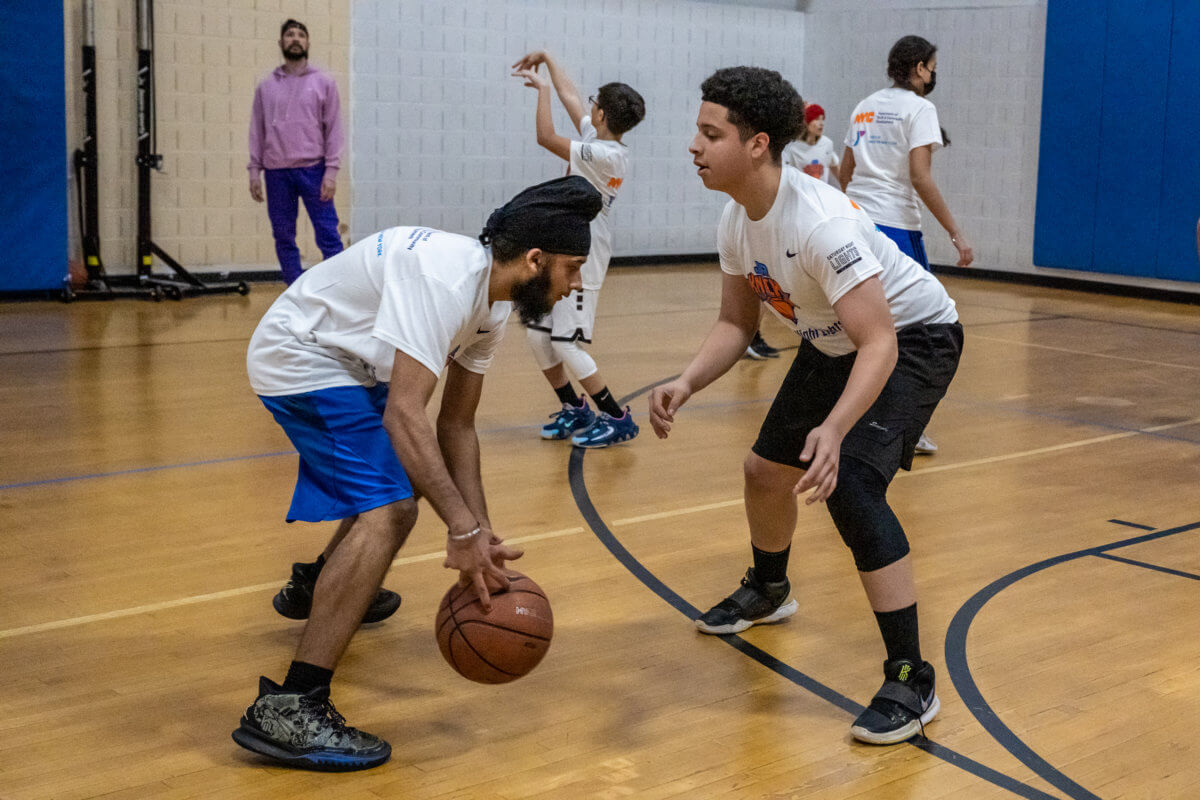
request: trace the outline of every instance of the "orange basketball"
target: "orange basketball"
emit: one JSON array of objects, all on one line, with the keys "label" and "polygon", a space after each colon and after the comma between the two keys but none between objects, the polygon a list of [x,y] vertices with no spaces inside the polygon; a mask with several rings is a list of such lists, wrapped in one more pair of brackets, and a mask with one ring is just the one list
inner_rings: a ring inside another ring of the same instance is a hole
[{"label": "orange basketball", "polygon": [[510,572],[511,589],[491,594],[493,610],[485,615],[473,586],[454,585],[444,595],[436,616],[435,631],[441,654],[460,675],[477,682],[492,684],[509,682],[529,673],[541,661],[549,647],[553,631],[553,617],[548,599],[538,585],[522,573]]}]

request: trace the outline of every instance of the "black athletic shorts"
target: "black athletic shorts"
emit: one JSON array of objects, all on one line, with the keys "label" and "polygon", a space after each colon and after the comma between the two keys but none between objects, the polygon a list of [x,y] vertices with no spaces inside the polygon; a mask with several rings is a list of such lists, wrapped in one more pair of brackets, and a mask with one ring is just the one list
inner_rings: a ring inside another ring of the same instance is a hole
[{"label": "black athletic shorts", "polygon": [[[842,444],[841,457],[852,456],[872,466],[889,482],[899,468],[910,469],[917,442],[956,372],[963,344],[963,327],[958,323],[909,326],[897,331],[898,362],[876,401],[846,435]],[[809,464],[798,459],[810,431],[824,422],[845,388],[856,353],[834,357],[823,354],[807,340],[803,342],[760,429],[752,451],[768,461],[805,469]]]}]

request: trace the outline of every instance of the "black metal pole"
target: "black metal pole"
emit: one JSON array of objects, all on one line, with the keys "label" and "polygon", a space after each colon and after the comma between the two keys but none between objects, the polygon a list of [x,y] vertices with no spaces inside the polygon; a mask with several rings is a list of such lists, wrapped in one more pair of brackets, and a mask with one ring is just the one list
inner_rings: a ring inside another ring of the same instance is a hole
[{"label": "black metal pole", "polygon": [[[210,293],[227,292],[248,293],[250,287],[244,282],[220,281],[206,283],[192,274],[153,240],[151,201],[152,195],[151,170],[161,170],[163,156],[157,153],[155,90],[153,0],[135,0],[137,7],[137,153],[136,160],[138,180],[137,257],[137,275],[142,284],[160,287],[168,298],[181,299],[185,293]],[[154,276],[152,270],[154,256],[158,258],[174,271],[174,276]]]},{"label": "black metal pole", "polygon": [[85,265],[89,282],[103,284],[105,273],[100,251],[98,182],[98,135],[96,85],[96,56],[95,43],[94,0],[85,0],[82,55],[82,86],[85,104],[85,133],[82,149],[76,152],[77,173],[81,184],[77,187],[83,204],[83,212],[80,216],[82,246]]}]

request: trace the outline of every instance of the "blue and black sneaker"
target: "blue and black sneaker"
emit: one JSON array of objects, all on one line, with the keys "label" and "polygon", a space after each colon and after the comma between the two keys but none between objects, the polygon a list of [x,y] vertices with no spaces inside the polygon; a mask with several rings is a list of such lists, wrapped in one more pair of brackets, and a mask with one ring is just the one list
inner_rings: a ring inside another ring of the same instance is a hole
[{"label": "blue and black sneaker", "polygon": [[577,447],[586,448],[601,448],[633,439],[639,434],[639,427],[634,423],[630,409],[626,406],[624,415],[617,417],[613,417],[604,412],[600,412],[593,423],[586,429],[572,438],[572,444]]},{"label": "blue and black sneaker", "polygon": [[595,415],[588,404],[586,398],[581,398],[581,405],[577,406],[567,403],[563,403],[562,410],[551,415],[553,421],[545,425],[541,430],[541,438],[548,440],[560,440],[569,438],[575,433],[589,427],[595,420]]},{"label": "blue and black sneaker", "polygon": [[329,701],[329,687],[320,687],[303,694],[286,692],[279,686],[265,677],[260,677],[259,698],[247,710],[232,737],[241,747],[298,768],[336,772],[368,769],[382,764],[390,758],[391,746],[381,739],[345,724],[345,719]]}]

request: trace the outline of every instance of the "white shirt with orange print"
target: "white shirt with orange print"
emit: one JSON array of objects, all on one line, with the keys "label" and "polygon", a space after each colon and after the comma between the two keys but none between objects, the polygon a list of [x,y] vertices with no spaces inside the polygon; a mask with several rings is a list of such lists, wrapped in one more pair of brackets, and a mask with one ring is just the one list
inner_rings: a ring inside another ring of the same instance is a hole
[{"label": "white shirt with orange print", "polygon": [[852,113],[851,124],[844,142],[854,153],[855,170],[845,192],[863,208],[874,222],[881,225],[909,230],[920,230],[921,216],[918,196],[912,184],[909,168],[909,153],[915,148],[930,145],[935,150],[943,144],[936,108],[930,101],[907,89],[887,88],[875,92],[859,103]]},{"label": "white shirt with orange print", "polygon": [[600,290],[612,253],[611,208],[628,170],[627,148],[618,142],[598,139],[596,130],[586,114],[580,124],[581,140],[571,141],[568,174],[584,176],[603,197],[602,211],[590,222],[591,246],[588,258],[581,270],[583,288],[591,290]]},{"label": "white shirt with orange print", "polygon": [[957,322],[956,305],[935,277],[906,255],[878,229],[864,211],[841,192],[788,166],[783,166],[778,192],[770,211],[759,221],[750,220],[744,208],[732,200],[726,205],[718,231],[718,247],[722,271],[745,277],[762,302],[787,326],[827,355],[839,356],[856,350],[832,306],[854,287],[875,275],[880,279],[897,330],[915,324],[935,324]]}]

